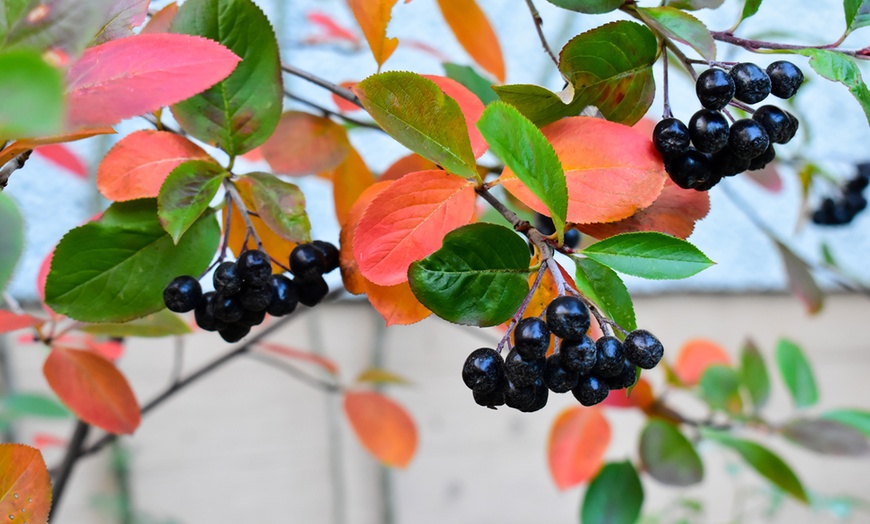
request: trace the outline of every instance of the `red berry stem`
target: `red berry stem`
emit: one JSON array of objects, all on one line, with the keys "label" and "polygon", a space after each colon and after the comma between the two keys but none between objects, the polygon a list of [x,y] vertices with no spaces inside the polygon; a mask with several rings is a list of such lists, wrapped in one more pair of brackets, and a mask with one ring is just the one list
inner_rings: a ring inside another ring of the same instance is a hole
[{"label": "red berry stem", "polygon": [[[245,204],[233,182],[225,178],[224,183],[225,189],[240,212],[240,214],[245,222],[247,228],[248,234],[253,237],[257,245],[258,249],[263,250],[263,244],[257,232],[254,227]],[[243,248],[247,247],[247,240],[246,238]]]},{"label": "red berry stem", "polygon": [[503,348],[509,341],[514,328],[522,318],[530,302],[541,282],[546,269],[546,265],[542,264],[538,271],[535,279],[528,293],[524,299],[516,313],[514,315],[504,335],[497,345],[496,350],[500,355]]}]

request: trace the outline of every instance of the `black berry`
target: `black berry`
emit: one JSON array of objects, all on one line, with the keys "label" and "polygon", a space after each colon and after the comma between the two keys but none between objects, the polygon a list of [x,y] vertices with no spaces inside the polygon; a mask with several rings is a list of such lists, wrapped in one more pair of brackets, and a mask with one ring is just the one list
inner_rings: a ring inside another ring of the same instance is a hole
[{"label": "black berry", "polygon": [[244,313],[244,308],[241,302],[237,296],[225,296],[218,293],[213,297],[213,311],[216,319],[229,324],[234,323],[241,319]]},{"label": "black berry", "polygon": [[771,82],[771,94],[780,98],[786,99],[794,96],[803,82],[804,78],[802,71],[792,63],[787,61],[776,61],[769,65],[766,70]]},{"label": "black berry", "polygon": [[561,364],[561,353],[556,353],[546,359],[546,367],[544,375],[544,381],[549,389],[556,393],[564,393],[571,390],[577,385],[580,375],[576,372],[565,369]]},{"label": "black berry", "polygon": [[560,344],[559,351],[562,366],[571,371],[573,371],[580,375],[586,375],[590,373],[595,365],[597,357],[596,343],[587,334],[579,340],[562,340]]},{"label": "black berry", "polygon": [[330,272],[339,267],[339,251],[337,247],[331,243],[319,240],[314,240],[311,244],[320,251],[324,258],[325,262],[325,273]]},{"label": "black berry", "polygon": [[268,314],[274,317],[280,317],[292,313],[297,306],[299,299],[295,282],[284,275],[274,275],[270,278],[271,294],[271,298],[267,310]]},{"label": "black berry", "polygon": [[799,127],[799,122],[797,118],[790,113],[786,112],[789,118],[790,125],[787,129],[788,131],[786,137],[782,143],[786,143],[790,141],[796,134]]},{"label": "black berry", "polygon": [[493,349],[489,348],[479,348],[471,353],[467,358],[463,366],[462,373],[462,378],[467,387],[475,391],[483,393],[487,393],[495,391],[503,384],[505,375],[505,366],[504,361],[499,353]]},{"label": "black berry", "polygon": [[770,105],[766,105],[757,109],[751,118],[763,126],[771,142],[785,144],[792,135],[791,131],[792,123],[788,114],[780,108]]},{"label": "black berry", "polygon": [[763,154],[770,144],[769,138],[764,128],[757,121],[750,119],[742,119],[735,122],[731,127],[729,139],[729,147],[735,155],[742,158],[751,159]]},{"label": "black berry", "polygon": [[560,296],[553,300],[546,308],[546,323],[551,332],[558,337],[570,340],[581,340],[586,333],[590,325],[590,316],[588,308],[580,299],[572,296]]},{"label": "black berry", "polygon": [[593,374],[601,378],[607,378],[616,376],[622,371],[624,362],[625,361],[622,343],[618,338],[611,336],[604,336],[596,341],[597,356],[595,365],[593,370]]},{"label": "black berry", "polygon": [[261,286],[266,284],[272,274],[272,267],[270,259],[267,254],[259,250],[250,250],[241,254],[237,262],[239,274],[245,284],[256,286]]},{"label": "black berry", "polygon": [[235,295],[241,290],[242,280],[236,262],[226,261],[220,264],[215,270],[213,276],[213,283],[215,290],[223,295],[228,296]]},{"label": "black berry", "polygon": [[672,158],[665,162],[665,168],[672,181],[681,188],[686,189],[693,189],[700,185],[704,184],[712,173],[710,158],[703,153],[692,148],[686,151]]},{"label": "black berry", "polygon": [[540,379],[534,383],[534,399],[525,409],[521,409],[521,411],[528,413],[537,411],[546,406],[549,394],[549,390],[543,380],[544,379]]},{"label": "black berry", "polygon": [[701,105],[707,109],[714,110],[719,110],[725,107],[731,100],[735,93],[735,86],[734,81],[729,74],[722,70],[715,68],[711,68],[701,73],[696,82],[696,93]]},{"label": "black berry", "polygon": [[750,167],[751,160],[739,157],[729,148],[725,148],[714,154],[713,154],[710,161],[712,172],[720,177],[734,176],[745,171]]},{"label": "black berry", "polygon": [[272,299],[272,290],[267,281],[266,285],[261,286],[245,285],[238,296],[242,305],[246,310],[257,311],[264,311],[269,305]]},{"label": "black berry", "polygon": [[702,109],[695,113],[691,118],[688,127],[691,139],[694,146],[698,151],[709,153],[714,153],[720,150],[728,144],[729,126],[727,121],[721,112],[706,109]]},{"label": "black berry", "polygon": [[246,336],[250,331],[250,327],[247,327],[236,324],[234,324],[218,331],[221,337],[227,342],[232,343],[237,342]]},{"label": "black berry", "polygon": [[311,307],[316,305],[329,293],[329,286],[321,276],[313,280],[305,282],[297,283],[297,290],[299,302],[306,306]]},{"label": "black berry", "polygon": [[298,244],[292,251],[289,258],[290,268],[298,282],[305,282],[314,280],[321,276],[326,270],[327,262],[320,249],[311,244]]},{"label": "black berry", "polygon": [[551,217],[536,212],[534,216],[534,226],[540,233],[544,235],[549,236],[555,233],[556,229]]},{"label": "black berry", "polygon": [[519,386],[508,380],[505,383],[503,391],[506,405],[518,410],[525,411],[531,408],[535,402],[538,393],[535,384],[531,384],[523,386]]},{"label": "black berry", "polygon": [[865,197],[860,193],[846,193],[843,202],[853,217],[866,208],[868,203]]},{"label": "black berry", "polygon": [[621,372],[616,376],[604,379],[605,382],[611,390],[615,390],[628,388],[634,385],[637,380],[637,373],[636,366],[628,360],[625,360]]},{"label": "black berry", "polygon": [[253,327],[258,325],[262,323],[265,319],[266,311],[264,310],[254,311],[246,309],[243,314],[242,318],[234,324],[243,327]]},{"label": "black berry", "polygon": [[653,143],[656,149],[665,159],[681,153],[687,150],[690,144],[690,139],[689,130],[683,122],[675,118],[666,118],[657,123],[654,129],[653,136]]},{"label": "black berry", "polygon": [[609,388],[603,380],[593,375],[581,377],[577,385],[572,391],[573,395],[583,406],[592,406],[600,403],[605,400],[609,393]]},{"label": "black berry", "polygon": [[623,343],[623,347],[626,359],[639,367],[646,369],[651,369],[657,365],[663,356],[664,349],[662,344],[656,337],[646,330],[639,329],[629,333],[626,337]]},{"label": "black berry", "polygon": [[757,157],[753,158],[750,162],[749,169],[750,171],[763,169],[764,167],[775,159],[775,150],[772,143],[770,144],[765,152]]},{"label": "black berry", "polygon": [[164,290],[163,295],[164,303],[169,310],[180,313],[188,312],[195,309],[202,299],[202,290],[199,281],[191,276],[179,276],[172,280]]},{"label": "black berry", "polygon": [[516,349],[512,349],[505,359],[505,372],[508,380],[517,386],[524,386],[533,383],[543,377],[544,372],[546,365],[546,359],[542,358],[538,358],[533,360],[526,360],[518,353]]},{"label": "black berry", "polygon": [[513,333],[513,341],[514,347],[523,358],[530,360],[544,358],[549,347],[551,337],[549,329],[544,321],[536,317],[529,317],[521,320],[515,327]]},{"label": "black berry", "polygon": [[735,91],[734,98],[743,102],[750,104],[754,104],[763,100],[770,94],[771,88],[771,80],[765,71],[755,64],[751,63],[740,63],[731,68],[729,73],[735,84]]},{"label": "black berry", "polygon": [[194,313],[196,324],[202,329],[208,331],[217,331],[226,327],[226,323],[217,319],[214,312],[214,299],[216,294],[213,290],[202,295],[202,299],[195,309]]},{"label": "black berry", "polygon": [[581,233],[577,229],[571,228],[565,231],[564,236],[564,246],[571,248],[575,248],[579,245],[581,238]]},{"label": "black berry", "polygon": [[487,407],[491,409],[496,409],[496,406],[500,406],[505,404],[505,400],[504,393],[499,390],[489,392],[487,393],[482,393],[478,391],[473,391],[473,397],[476,403],[481,406]]}]

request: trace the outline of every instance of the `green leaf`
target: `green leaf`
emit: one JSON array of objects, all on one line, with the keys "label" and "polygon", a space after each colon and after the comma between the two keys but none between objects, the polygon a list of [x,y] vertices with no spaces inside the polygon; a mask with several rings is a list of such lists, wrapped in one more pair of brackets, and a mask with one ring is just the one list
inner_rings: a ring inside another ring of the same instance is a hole
[{"label": "green leaf", "polygon": [[775,357],[779,370],[797,408],[805,408],[814,405],[818,400],[818,391],[811,367],[799,346],[788,339],[780,339],[775,350]]},{"label": "green leaf", "polygon": [[369,76],[353,88],[365,108],[376,122],[393,138],[413,151],[443,167],[448,171],[465,178],[480,180],[470,142],[464,117],[457,102],[447,95],[433,82],[414,73],[406,72],[386,72]]},{"label": "green leaf", "polygon": [[4,194],[0,192],[0,224],[3,224],[3,232],[0,236],[0,291],[4,290],[11,278],[18,261],[23,253],[24,245],[24,225],[22,216],[14,201]]},{"label": "green leaf", "polygon": [[278,47],[274,32],[264,13],[252,0],[188,0],[181,5],[171,27],[173,32],[206,37],[221,43],[243,59],[227,78],[211,88],[172,107],[173,114],[183,129],[198,139],[217,146],[232,156],[240,155],[262,144],[275,130],[282,113],[283,88]]},{"label": "green leaf", "polygon": [[699,483],[703,479],[704,469],[701,460],[690,441],[672,424],[660,419],[650,419],[643,431],[640,438],[640,457],[645,469],[652,477],[666,485],[681,486],[687,486]]},{"label": "green leaf", "polygon": [[0,98],[3,102],[0,106],[0,139],[19,138],[50,135],[59,133],[62,127],[64,112],[64,83],[61,71],[47,64],[36,51],[28,50],[19,50],[0,53]]},{"label": "green leaf", "polygon": [[81,331],[97,335],[112,337],[161,337],[186,335],[192,332],[189,326],[176,314],[164,309],[142,318],[123,323],[111,323],[93,324],[82,327]]},{"label": "green leaf", "polygon": [[498,97],[492,88],[493,86],[492,82],[479,74],[474,68],[451,63],[442,63],[446,76],[460,83],[473,93],[486,105],[498,99]]},{"label": "green leaf", "polygon": [[799,419],[790,422],[780,429],[780,433],[789,440],[812,451],[823,454],[842,456],[861,456],[870,454],[870,444],[862,432],[848,425],[833,420],[819,419]]},{"label": "green leaf", "polygon": [[646,23],[667,37],[689,45],[703,57],[709,60],[716,60],[716,44],[705,25],[695,17],[676,8],[666,6],[653,8],[638,8],[637,12]]},{"label": "green leaf", "polygon": [[495,102],[487,106],[476,125],[486,140],[492,153],[504,162],[517,176],[547,207],[550,212],[560,243],[564,240],[564,234],[568,205],[568,193],[566,179],[561,163],[552,146],[540,130],[513,107],[503,102]]},{"label": "green leaf", "polygon": [[589,258],[575,258],[576,271],[575,276],[577,287],[580,292],[599,306],[605,314],[626,330],[631,331],[637,329],[635,314],[631,297],[623,282],[613,270]]},{"label": "green leaf", "polygon": [[528,279],[530,257],[528,247],[521,237],[508,228],[492,224],[478,223],[458,228],[445,236],[442,247],[425,259],[412,263],[409,270],[410,287],[418,300],[437,315],[451,322],[466,325],[489,326],[500,324],[508,319],[516,312],[529,290]]},{"label": "green leaf", "polygon": [[578,12],[589,14],[598,14],[610,12],[616,10],[623,4],[623,0],[547,0],[551,3],[562,8]]},{"label": "green leaf", "polygon": [[740,368],[739,372],[742,385],[746,388],[755,410],[762,408],[766,403],[769,397],[770,391],[770,383],[766,365],[760,352],[753,342],[747,341],[742,350],[740,358]]},{"label": "green leaf", "polygon": [[713,9],[717,8],[723,4],[725,0],[665,0],[665,5],[679,9],[690,10],[696,10],[708,8],[709,9]]},{"label": "green leaf", "polygon": [[584,524],[635,524],[639,518],[644,498],[643,488],[636,470],[629,461],[616,463],[609,463],[605,465],[591,482],[585,494],[581,510],[580,521]]},{"label": "green leaf", "polygon": [[809,266],[786,245],[774,239],[774,243],[780,253],[787,275],[789,288],[793,295],[800,299],[804,304],[808,313],[813,314],[817,313],[822,309],[824,300],[824,295],[811,273]]},{"label": "green leaf", "polygon": [[54,398],[42,394],[28,393],[16,393],[3,398],[0,402],[0,410],[5,418],[12,420],[19,418],[30,416],[34,417],[55,419],[62,418],[68,418],[71,414],[69,410]]},{"label": "green leaf", "polygon": [[739,20],[737,24],[738,25],[746,19],[755,15],[760,7],[763,0],[745,0],[744,6]]},{"label": "green leaf", "polygon": [[172,237],[176,245],[182,236],[205,211],[221,186],[222,179],[230,174],[220,166],[213,162],[194,160],[180,164],[171,172],[162,185],[158,197],[158,216],[163,227]]},{"label": "green leaf", "polygon": [[262,172],[255,172],[244,175],[252,181],[252,197],[259,217],[276,233],[283,238],[293,242],[310,242],[310,224],[308,216],[305,211],[305,198],[303,193],[296,185],[285,182],[270,173]]},{"label": "green leaf", "polygon": [[846,26],[846,34],[865,26],[870,25],[870,0],[844,0],[844,10]]},{"label": "green leaf", "polygon": [[218,224],[213,214],[204,215],[193,225],[176,246],[161,226],[157,216],[156,199],[143,199],[113,204],[100,219],[74,229],[65,235],[56,249],[46,284],[46,302],[57,312],[84,322],[124,322],[156,312],[164,307],[162,294],[164,287],[178,275],[199,275],[208,265],[216,252],[220,236]]},{"label": "green leaf", "polygon": [[31,0],[4,0],[0,5],[0,47],[3,47],[10,29],[17,23],[25,13],[25,10],[31,2]]},{"label": "green leaf", "polygon": [[693,245],[684,240],[657,232],[634,232],[616,235],[591,245],[582,250],[583,254],[615,270],[630,275],[651,279],[679,279],[691,276],[715,264]]},{"label": "green leaf", "polygon": [[[576,108],[572,105],[564,103],[559,95],[537,85],[521,84],[492,86],[499,99],[515,107],[527,118],[539,126],[554,122],[565,116],[575,116],[582,108]],[[569,102],[573,96],[573,87],[570,88],[572,92],[568,97]]]},{"label": "green leaf", "polygon": [[866,437],[870,437],[870,411],[844,408],[845,409],[837,409],[826,412],[819,416],[823,419],[835,421],[849,426],[862,432]]},{"label": "green leaf", "polygon": [[796,52],[810,58],[809,64],[819,75],[829,80],[841,83],[848,88],[854,98],[858,101],[870,123],[870,91],[863,80],[861,72],[855,61],[850,57],[834,51],[815,49],[804,49]]},{"label": "green leaf", "polygon": [[800,481],[790,467],[778,456],[766,448],[754,442],[737,438],[726,433],[710,430],[702,430],[703,436],[735,451],[752,467],[760,474],[784,491],[802,502],[809,503],[807,495]]},{"label": "green leaf", "polygon": [[699,384],[701,398],[713,409],[737,414],[742,408],[742,403],[739,391],[740,383],[740,378],[736,371],[724,365],[713,365],[706,369],[702,376]]},{"label": "green leaf", "polygon": [[66,0],[47,0],[23,2],[22,0],[4,0],[0,5],[0,11],[6,11],[0,17],[5,16],[5,28],[0,26],[0,45],[8,48],[27,49],[40,53],[51,50],[72,60],[78,57],[93,39],[105,22],[105,16],[117,0],[88,0],[87,9],[83,9],[81,2]]}]

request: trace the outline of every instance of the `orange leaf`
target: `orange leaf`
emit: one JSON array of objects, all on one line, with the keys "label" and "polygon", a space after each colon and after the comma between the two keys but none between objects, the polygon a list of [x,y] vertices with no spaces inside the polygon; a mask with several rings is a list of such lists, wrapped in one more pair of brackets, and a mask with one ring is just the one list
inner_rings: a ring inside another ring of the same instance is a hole
[{"label": "orange leaf", "polygon": [[163,182],[173,169],[182,163],[191,160],[211,160],[210,156],[198,146],[186,138],[170,132],[151,130],[141,130],[132,133],[115,144],[101,162],[98,168],[96,181],[98,189],[106,198],[116,201],[123,201],[157,196]]},{"label": "orange leaf", "polygon": [[682,383],[686,385],[694,385],[698,383],[705,370],[712,365],[717,364],[730,365],[730,358],[726,351],[719,345],[713,341],[706,339],[691,339],[682,346],[673,366],[673,371]]},{"label": "orange leaf", "polygon": [[459,42],[466,51],[481,67],[495,76],[502,84],[505,80],[505,66],[500,46],[496,35],[486,16],[474,0],[438,0],[438,4],[445,19]]},{"label": "orange leaf", "polygon": [[11,523],[22,522],[41,524],[47,523],[51,507],[52,493],[51,479],[40,450],[22,444],[4,443],[0,445],[0,514],[4,520]]},{"label": "orange leaf", "polygon": [[439,169],[437,164],[415,153],[413,153],[397,160],[382,173],[378,180],[396,180],[409,173],[420,171]]},{"label": "orange leaf", "polygon": [[314,364],[320,367],[332,375],[337,375],[339,371],[338,366],[331,360],[327,358],[303,351],[287,347],[276,343],[262,341],[257,343],[257,347],[265,351],[286,357]]},{"label": "orange leaf", "polygon": [[92,128],[82,129],[73,132],[46,137],[19,140],[12,143],[0,151],[0,166],[5,165],[9,160],[26,151],[43,145],[59,143],[70,142],[105,134],[115,134],[114,128],[109,127],[96,127]]},{"label": "orange leaf", "polygon": [[[263,244],[263,249],[274,259],[279,261],[286,266],[289,262],[289,256],[296,244],[285,239],[272,230],[263,220],[255,216],[249,216],[250,220]],[[244,250],[257,248],[256,242],[252,236],[248,236],[245,222],[237,207],[233,205],[230,219],[229,246],[237,258]],[[251,195],[252,183],[250,179],[244,178],[235,182],[235,186],[244,203],[248,210],[254,210],[255,206]],[[273,262],[273,272],[284,272],[282,268]],[[226,209],[224,207],[222,224],[226,224],[225,217]],[[243,244],[247,237],[247,245]]]},{"label": "orange leaf", "polygon": [[6,333],[22,329],[34,327],[41,325],[45,321],[27,314],[16,314],[6,310],[0,310],[0,334]]},{"label": "orange leaf", "polygon": [[66,406],[79,418],[108,432],[118,434],[131,434],[140,424],[140,409],[134,394],[125,378],[112,363],[94,352],[60,347],[53,347],[44,364],[43,372],[50,386]]},{"label": "orange leaf", "polygon": [[[569,199],[567,221],[573,223],[582,224],[622,220],[651,205],[661,192],[667,177],[660,156],[655,150],[649,137],[630,127],[601,119],[588,117],[571,117],[562,119],[544,127],[542,131],[552,144],[565,170]],[[507,168],[500,179],[506,189],[528,206],[541,213],[548,213],[546,206]]]},{"label": "orange leaf", "polygon": [[347,217],[353,205],[364,191],[374,183],[374,177],[356,150],[350,146],[349,153],[343,162],[331,172],[330,177],[333,182],[333,192],[336,215],[339,223],[343,223]]},{"label": "orange leaf", "polygon": [[427,256],[440,248],[444,236],[450,231],[468,223],[473,219],[476,194],[472,182],[440,170],[431,170],[409,174],[394,182],[371,202],[356,228],[353,243],[354,257],[364,277],[384,287],[407,281],[407,272],[411,263]]},{"label": "orange leaf", "polygon": [[391,286],[381,286],[365,280],[365,291],[371,304],[381,315],[385,320],[387,326],[396,325],[409,325],[420,321],[431,315],[431,311],[421,304],[411,290],[410,285],[407,281]]},{"label": "orange leaf", "polygon": [[478,158],[484,154],[488,148],[487,144],[476,125],[484,110],[484,106],[481,100],[474,94],[464,86],[455,80],[445,77],[433,75],[422,75],[426,78],[434,82],[444,93],[452,98],[456,101],[464,115],[471,145],[474,156]]},{"label": "orange leaf", "polygon": [[372,392],[348,391],[344,398],[344,409],[352,428],[363,446],[379,461],[385,465],[403,468],[409,464],[415,453],[418,439],[415,423],[405,409],[394,401],[380,393]]},{"label": "orange leaf", "polygon": [[685,240],[694,230],[695,223],[707,215],[710,208],[709,196],[707,192],[681,189],[668,178],[660,195],[650,206],[625,219],[615,222],[577,225],[577,229],[586,234],[599,239],[603,239],[620,233],[642,231],[659,231]]},{"label": "orange leaf", "polygon": [[391,11],[397,0],[348,0],[354,15],[368,42],[379,69],[395,50],[398,44],[398,38],[389,38],[385,35],[391,18]]},{"label": "orange leaf", "polygon": [[599,409],[576,406],[562,411],[555,421],[551,430],[548,448],[549,462],[551,474],[558,488],[563,490],[584,482],[592,478],[602,465],[603,457],[611,438],[611,427]]},{"label": "orange leaf", "polygon": [[317,173],[334,169],[344,161],[351,149],[346,132],[343,127],[326,118],[299,111],[288,111],[283,114],[274,133],[261,147],[262,155],[276,173],[295,176]]},{"label": "orange leaf", "polygon": [[170,32],[170,26],[178,11],[178,6],[176,2],[169,3],[151,17],[147,24],[141,29],[140,34],[166,33]]},{"label": "orange leaf", "polygon": [[382,181],[374,184],[363,192],[349,211],[342,225],[339,238],[340,248],[339,257],[341,274],[345,288],[349,293],[357,295],[365,293],[367,280],[361,275],[353,254],[353,244],[354,232],[365,211],[374,199],[390,185],[393,181]]},{"label": "orange leaf", "polygon": [[605,400],[600,404],[602,407],[619,408],[637,408],[645,411],[651,406],[654,400],[652,389],[649,383],[645,378],[640,377],[628,396],[627,390],[619,390],[611,392]]},{"label": "orange leaf", "polygon": [[[344,98],[339,96],[334,93],[330,93],[334,103],[341,112],[353,112],[361,110],[363,109],[359,106],[349,101]],[[338,84],[342,87],[350,89],[359,82],[353,81],[345,81]]]}]

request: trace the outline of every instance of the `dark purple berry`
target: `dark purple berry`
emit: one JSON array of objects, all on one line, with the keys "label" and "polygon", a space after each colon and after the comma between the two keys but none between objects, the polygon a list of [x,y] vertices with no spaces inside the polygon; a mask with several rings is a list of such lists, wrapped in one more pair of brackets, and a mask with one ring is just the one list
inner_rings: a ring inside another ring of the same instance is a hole
[{"label": "dark purple berry", "polygon": [[534,399],[527,407],[520,410],[526,413],[535,412],[545,407],[547,403],[549,394],[549,390],[543,380],[544,379],[540,379],[533,384],[535,394]]},{"label": "dark purple berry", "polygon": [[553,234],[557,231],[551,217],[536,212],[534,216],[534,227],[542,234],[548,236]]},{"label": "dark purple berry", "polygon": [[296,283],[299,302],[308,307],[313,307],[319,303],[328,294],[329,290],[328,284],[326,282],[321,276],[315,279],[310,281]]},{"label": "dark purple berry", "polygon": [[725,107],[731,100],[735,93],[735,86],[734,81],[729,74],[722,70],[715,68],[711,68],[701,73],[696,82],[696,93],[702,106],[711,110],[719,110]]},{"label": "dark purple berry", "polygon": [[706,109],[702,109],[695,113],[691,118],[688,127],[692,142],[695,148],[699,151],[707,153],[714,153],[720,150],[728,144],[729,128],[728,122],[720,112]]},{"label": "dark purple berry", "polygon": [[506,406],[523,411],[530,409],[535,402],[538,393],[535,384],[531,384],[522,386],[516,385],[506,379],[503,390]]},{"label": "dark purple berry", "polygon": [[693,189],[700,192],[707,191],[711,189],[717,184],[721,181],[721,176],[717,173],[711,169],[709,176],[704,180],[699,182]]},{"label": "dark purple berry", "polygon": [[513,331],[513,341],[514,347],[524,359],[532,360],[544,358],[549,347],[551,338],[550,331],[544,321],[536,317],[527,317],[518,322]]},{"label": "dark purple berry", "polygon": [[802,71],[792,63],[787,61],[776,61],[769,65],[766,70],[771,82],[771,94],[780,98],[786,99],[794,96],[802,84],[804,79]]},{"label": "dark purple berry", "polygon": [[678,186],[684,189],[693,189],[705,183],[711,175],[712,170],[711,167],[710,157],[692,148],[672,158],[665,162],[665,168],[672,181]]},{"label": "dark purple berry", "polygon": [[590,374],[596,362],[597,354],[596,344],[587,334],[579,340],[574,341],[570,340],[561,340],[559,348],[559,353],[561,356],[561,365],[567,369],[575,372],[579,375],[585,375]]},{"label": "dark purple berry", "polygon": [[765,130],[771,142],[781,144],[786,143],[789,137],[790,130],[792,123],[787,113],[778,107],[770,105],[766,105],[757,109],[751,118],[760,123]]},{"label": "dark purple berry", "polygon": [[735,84],[735,91],[734,98],[743,102],[750,104],[754,104],[763,100],[770,94],[771,88],[771,80],[765,71],[755,64],[751,63],[740,63],[731,68],[729,73]]},{"label": "dark purple berry", "polygon": [[488,392],[489,393],[482,393],[478,391],[473,391],[473,398],[478,405],[492,409],[505,404],[505,400],[504,393],[499,390]]},{"label": "dark purple berry", "polygon": [[223,295],[228,296],[235,295],[241,290],[242,280],[236,262],[226,261],[220,264],[215,270],[213,276],[213,283],[215,290]]},{"label": "dark purple berry", "polygon": [[487,393],[495,391],[503,384],[505,376],[505,366],[504,361],[499,353],[493,349],[489,348],[479,348],[471,353],[467,358],[463,366],[462,373],[462,378],[467,387],[475,391],[483,393]]},{"label": "dark purple berry", "polygon": [[623,343],[623,347],[626,359],[639,367],[646,369],[651,369],[657,365],[663,356],[664,349],[662,344],[656,337],[646,330],[639,329],[631,332],[627,335]]},{"label": "dark purple berry", "polygon": [[572,249],[576,248],[579,244],[581,239],[581,233],[577,229],[571,228],[565,231],[564,236],[564,246]]},{"label": "dark purple berry", "polygon": [[217,319],[214,312],[214,301],[216,294],[213,290],[202,295],[202,299],[195,309],[194,313],[196,324],[202,329],[208,331],[216,331],[228,327],[226,323]]},{"label": "dark purple berry", "polygon": [[793,139],[796,134],[799,127],[799,120],[795,116],[790,113],[786,112],[789,118],[790,125],[787,128],[787,133],[785,139],[782,143],[786,143]]},{"label": "dark purple berry", "polygon": [[574,388],[577,384],[580,376],[579,373],[565,369],[561,364],[561,353],[555,353],[546,359],[546,367],[544,375],[544,381],[549,389],[556,393],[564,393]]},{"label": "dark purple berry", "polygon": [[865,197],[860,193],[848,193],[844,195],[844,201],[845,206],[853,216],[858,214],[866,208],[868,203]]},{"label": "dark purple berry", "polygon": [[311,244],[319,250],[323,256],[325,261],[325,273],[331,272],[339,267],[339,251],[337,247],[331,243],[319,240],[314,240]]},{"label": "dark purple berry", "polygon": [[298,244],[292,251],[289,258],[290,269],[299,283],[315,280],[321,276],[326,271],[327,265],[327,261],[320,249],[311,244]]},{"label": "dark purple berry", "polygon": [[749,168],[750,171],[762,169],[775,159],[775,150],[773,144],[771,143],[765,152],[751,160]]},{"label": "dark purple berry", "polygon": [[243,314],[242,318],[234,324],[243,327],[253,327],[259,325],[265,320],[266,310],[254,311],[246,309]]},{"label": "dark purple berry", "polygon": [[603,402],[607,397],[609,393],[609,388],[603,380],[593,375],[581,377],[577,386],[573,388],[572,393],[582,406],[592,406]]},{"label": "dark purple berry", "polygon": [[516,349],[510,351],[505,359],[505,372],[508,380],[517,386],[524,386],[533,383],[543,376],[546,365],[546,359],[542,358],[531,360],[527,360],[523,359]]},{"label": "dark purple berry", "polygon": [[272,299],[272,290],[267,281],[266,285],[261,286],[247,285],[244,286],[238,296],[243,307],[248,310],[255,311],[264,311],[269,305]]},{"label": "dark purple berry", "polygon": [[625,361],[622,343],[618,338],[611,336],[604,336],[596,341],[597,354],[596,363],[592,373],[601,378],[607,378],[616,376],[622,371],[624,362]]},{"label": "dark purple berry", "polygon": [[272,274],[272,268],[271,261],[267,254],[259,250],[250,250],[241,254],[237,262],[240,277],[245,284],[256,286],[261,286],[266,284]]},{"label": "dark purple berry", "polygon": [[166,287],[163,292],[164,303],[169,310],[180,313],[188,312],[195,309],[202,299],[202,290],[199,281],[191,276],[179,276],[172,280]]},{"label": "dark purple berry", "polygon": [[271,298],[267,310],[268,314],[274,317],[280,317],[292,313],[297,306],[299,300],[296,283],[284,275],[274,275],[270,278],[271,294]]},{"label": "dark purple berry", "polygon": [[742,119],[732,123],[729,139],[729,147],[735,155],[742,158],[751,159],[763,154],[770,144],[769,138],[764,128],[757,121],[750,119]]},{"label": "dark purple berry", "polygon": [[867,178],[859,175],[852,179],[847,182],[845,189],[848,192],[857,193],[861,193],[867,187],[870,182],[870,178]]},{"label": "dark purple berry", "polygon": [[604,379],[605,382],[611,390],[615,390],[628,388],[634,385],[637,380],[637,373],[636,366],[628,360],[625,360],[622,369],[619,374],[613,377]]},{"label": "dark purple berry", "polygon": [[232,343],[237,342],[246,336],[250,331],[250,327],[243,326],[236,324],[234,324],[218,331],[221,337],[227,342]]},{"label": "dark purple berry", "polygon": [[572,296],[561,296],[554,299],[546,308],[546,323],[551,333],[563,339],[574,340],[581,340],[586,333],[590,325],[590,316],[588,308],[580,299]]},{"label": "dark purple berry", "polygon": [[725,148],[712,155],[710,162],[712,172],[720,177],[724,177],[733,176],[748,170],[751,162],[751,160],[739,157],[733,153],[730,148]]},{"label": "dark purple berry", "polygon": [[225,296],[218,293],[213,299],[213,309],[215,318],[228,324],[233,324],[242,318],[244,312],[244,308],[241,303],[238,296]]},{"label": "dark purple berry", "polygon": [[657,123],[654,129],[653,136],[653,143],[656,149],[661,155],[665,159],[681,153],[687,150],[690,144],[690,137],[688,129],[683,122],[675,118],[666,118]]}]

